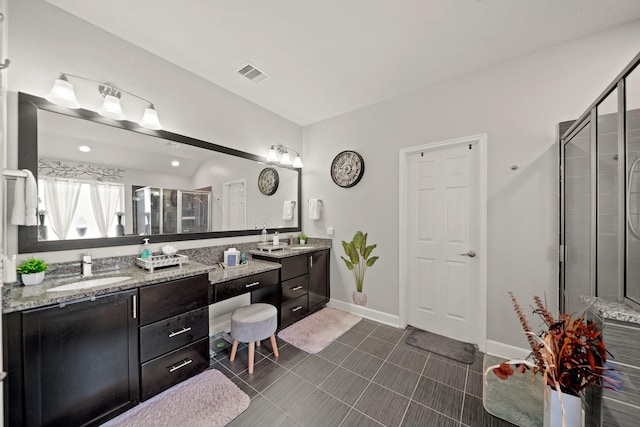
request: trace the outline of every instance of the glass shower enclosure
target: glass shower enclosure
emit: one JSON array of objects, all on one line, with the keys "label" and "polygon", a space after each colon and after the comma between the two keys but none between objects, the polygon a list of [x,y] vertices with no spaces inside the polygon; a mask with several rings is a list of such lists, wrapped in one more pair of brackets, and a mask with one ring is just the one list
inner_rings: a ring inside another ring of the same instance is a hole
[{"label": "glass shower enclosure", "polygon": [[576,313],[586,308],[580,303],[579,296],[596,296],[611,300],[622,301],[640,309],[640,66],[640,54],[633,61],[577,121],[560,123],[560,312]]},{"label": "glass shower enclosure", "polygon": [[211,220],[210,216],[211,208],[211,192],[198,190],[179,190],[147,186],[133,190],[133,207],[134,214],[133,229],[134,234],[145,235],[185,233],[195,233],[211,231]]}]

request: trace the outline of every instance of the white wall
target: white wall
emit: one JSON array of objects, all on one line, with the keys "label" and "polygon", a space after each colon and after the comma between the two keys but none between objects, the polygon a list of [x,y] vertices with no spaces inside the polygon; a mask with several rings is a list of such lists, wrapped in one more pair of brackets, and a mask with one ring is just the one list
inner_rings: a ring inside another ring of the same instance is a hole
[{"label": "white wall", "polygon": [[[17,91],[44,97],[61,71],[111,83],[154,102],[165,130],[252,153],[265,155],[270,145],[280,143],[300,151],[302,146],[302,127],[217,86],[61,10],[41,0],[9,0],[7,16],[9,43],[7,56],[12,60],[8,73],[9,104],[8,133],[8,167],[15,168],[17,163]],[[101,100],[95,87],[73,80],[77,95],[84,108],[97,109]],[[141,117],[145,105],[123,95],[123,108],[128,117]],[[49,262],[77,260],[82,250],[43,254]],[[91,251],[97,257],[113,254],[135,254],[139,248],[130,246],[114,248],[105,251]],[[179,248],[226,244],[229,238],[194,242],[180,242]],[[17,249],[15,226],[8,226],[9,253],[16,253]]]},{"label": "white wall", "polygon": [[[556,309],[557,290],[558,192],[556,123],[577,118],[640,50],[640,20],[631,24],[552,48],[526,57],[305,127],[304,146],[303,201],[313,196],[324,200],[323,217],[318,221],[303,220],[303,230],[311,236],[324,236],[326,227],[331,226],[335,228],[334,247],[331,263],[331,297],[349,303],[354,289],[353,279],[340,259],[340,240],[349,240],[357,229],[369,232],[371,242],[378,243],[376,251],[381,260],[366,273],[365,288],[369,299],[368,308],[398,316],[398,157],[400,148],[482,133],[488,133],[488,339],[523,348],[527,345],[507,295],[507,291],[514,291],[524,306],[528,305],[532,295],[546,295],[551,308]],[[352,189],[341,189],[332,182],[328,167],[336,153],[346,149],[356,150],[363,155],[366,167],[363,179]],[[513,165],[519,166],[515,172],[509,168]]]}]

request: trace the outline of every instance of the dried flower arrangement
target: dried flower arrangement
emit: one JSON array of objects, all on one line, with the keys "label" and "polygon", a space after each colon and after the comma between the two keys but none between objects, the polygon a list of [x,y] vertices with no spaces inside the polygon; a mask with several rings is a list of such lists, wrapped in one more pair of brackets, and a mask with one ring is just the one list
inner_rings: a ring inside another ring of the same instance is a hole
[{"label": "dried flower arrangement", "polygon": [[526,360],[512,360],[487,368],[484,379],[491,369],[500,379],[506,379],[514,373],[513,365],[522,373],[530,367],[533,372],[532,383],[536,374],[541,373],[545,384],[561,392],[579,397],[586,387],[593,386],[617,390],[619,382],[614,376],[604,375],[611,370],[606,365],[607,352],[601,333],[593,322],[585,320],[584,312],[577,316],[562,313],[556,321],[539,297],[534,297],[536,308],[533,312],[541,316],[548,328],[537,335],[533,332],[521,307],[514,295],[510,292],[511,301],[533,352]]}]

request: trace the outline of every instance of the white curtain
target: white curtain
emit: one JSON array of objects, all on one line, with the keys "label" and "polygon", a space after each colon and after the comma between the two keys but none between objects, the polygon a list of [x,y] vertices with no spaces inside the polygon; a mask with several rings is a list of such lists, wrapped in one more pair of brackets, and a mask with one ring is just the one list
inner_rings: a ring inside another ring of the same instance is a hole
[{"label": "white curtain", "polygon": [[50,225],[55,234],[61,239],[66,239],[77,206],[81,185],[78,181],[66,180],[55,178],[43,178],[45,202],[48,212]]},{"label": "white curtain", "polygon": [[96,182],[91,182],[90,188],[91,201],[94,215],[101,237],[108,237],[109,228],[115,217],[116,213],[119,209],[121,205],[121,201],[124,197],[124,185],[120,184]]}]

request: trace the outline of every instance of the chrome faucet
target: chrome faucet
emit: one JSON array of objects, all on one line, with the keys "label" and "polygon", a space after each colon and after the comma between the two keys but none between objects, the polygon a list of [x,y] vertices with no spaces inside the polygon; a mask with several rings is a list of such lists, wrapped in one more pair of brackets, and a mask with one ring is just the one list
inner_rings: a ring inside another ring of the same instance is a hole
[{"label": "chrome faucet", "polygon": [[289,245],[292,246],[293,246],[294,242],[294,238],[292,234],[289,234]]},{"label": "chrome faucet", "polygon": [[87,277],[92,275],[92,259],[90,254],[84,254],[82,260],[82,276]]}]

